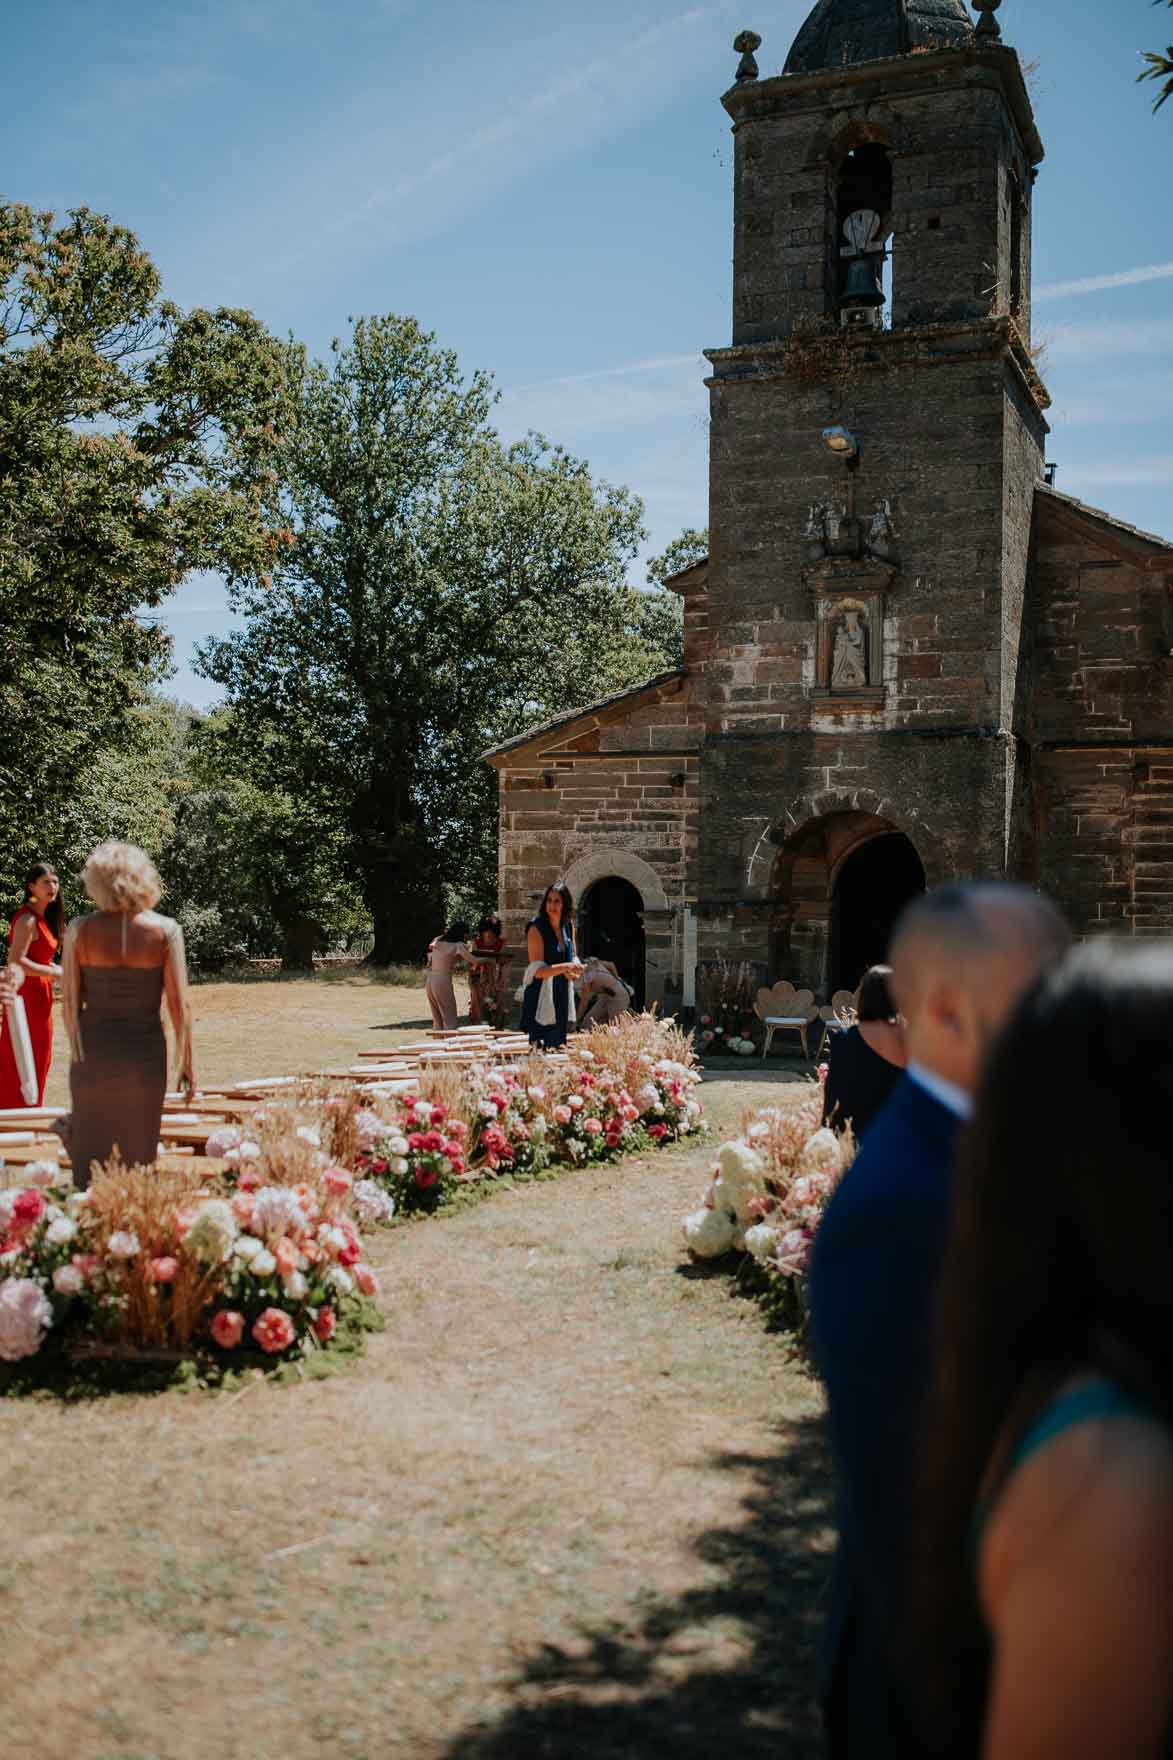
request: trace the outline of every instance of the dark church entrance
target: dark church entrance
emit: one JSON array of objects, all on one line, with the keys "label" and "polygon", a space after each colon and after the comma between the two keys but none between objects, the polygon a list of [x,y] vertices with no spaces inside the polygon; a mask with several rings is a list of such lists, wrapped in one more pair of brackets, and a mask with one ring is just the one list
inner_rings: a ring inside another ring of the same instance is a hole
[{"label": "dark church entrance", "polygon": [[865,970],[872,964],[885,962],[892,928],[903,907],[925,888],[925,870],[911,841],[903,833],[891,832],[871,838],[846,857],[834,882],[831,913],[831,990],[854,990]]},{"label": "dark church entrance", "polygon": [[584,896],[581,908],[579,952],[612,962],[625,982],[633,988],[636,1009],[643,1009],[645,997],[645,935],[642,916],[643,900],[637,888],[630,882],[618,876],[607,876],[593,883]]}]

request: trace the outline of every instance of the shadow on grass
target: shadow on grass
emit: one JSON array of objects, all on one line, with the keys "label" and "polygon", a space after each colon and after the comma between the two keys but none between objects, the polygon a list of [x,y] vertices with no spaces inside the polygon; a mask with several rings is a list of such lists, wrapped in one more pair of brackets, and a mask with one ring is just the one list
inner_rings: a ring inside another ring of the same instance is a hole
[{"label": "shadow on grass", "polygon": [[808,1417],[779,1426],[777,1454],[769,1458],[731,1454],[714,1458],[713,1469],[736,1472],[747,1481],[741,1524],[708,1530],[695,1545],[707,1579],[678,1597],[646,1606],[638,1615],[584,1631],[572,1649],[546,1644],[525,1662],[513,1687],[514,1706],[496,1724],[468,1730],[446,1750],[446,1760],[708,1760],[725,1752],[744,1760],[814,1760],[822,1751],[819,1717],[813,1694],[822,1592],[830,1561],[822,1543],[830,1525],[830,1471],[819,1418]]}]

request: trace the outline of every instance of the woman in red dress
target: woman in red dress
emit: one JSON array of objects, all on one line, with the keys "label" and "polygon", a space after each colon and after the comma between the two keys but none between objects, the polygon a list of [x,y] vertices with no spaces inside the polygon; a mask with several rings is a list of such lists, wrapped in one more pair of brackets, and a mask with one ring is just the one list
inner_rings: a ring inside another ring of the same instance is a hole
[{"label": "woman in red dress", "polygon": [[[23,971],[23,980],[19,993],[25,1009],[38,1081],[38,1105],[42,1105],[52,1056],[53,1028],[53,981],[61,976],[59,958],[63,927],[63,913],[58,876],[50,863],[36,863],[25,877],[25,902],[11,920],[9,964]],[[18,1108],[26,1105],[8,1031],[0,1037],[0,1108]]]}]

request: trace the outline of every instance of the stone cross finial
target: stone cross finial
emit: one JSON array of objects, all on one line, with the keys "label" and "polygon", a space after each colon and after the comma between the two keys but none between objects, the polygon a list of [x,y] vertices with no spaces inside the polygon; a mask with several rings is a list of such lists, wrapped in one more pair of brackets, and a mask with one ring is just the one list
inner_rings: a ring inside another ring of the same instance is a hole
[{"label": "stone cross finial", "polygon": [[1001,33],[994,14],[1001,4],[1001,0],[970,0],[973,9],[981,15],[976,30],[977,36],[985,38],[1000,39]]},{"label": "stone cross finial", "polygon": [[752,30],[742,30],[734,40],[733,49],[742,56],[735,76],[738,82],[756,80],[759,76],[759,69],[755,57],[755,52],[761,45],[762,40],[759,34]]}]

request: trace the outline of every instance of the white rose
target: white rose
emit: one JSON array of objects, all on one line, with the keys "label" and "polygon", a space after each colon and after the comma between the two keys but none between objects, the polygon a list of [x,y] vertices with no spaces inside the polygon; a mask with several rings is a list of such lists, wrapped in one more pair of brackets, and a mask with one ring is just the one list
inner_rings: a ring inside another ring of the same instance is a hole
[{"label": "white rose", "polygon": [[[283,1281],[284,1292],[291,1301],[303,1301],[308,1293],[308,1282],[302,1271],[294,1270]],[[254,1271],[256,1262],[254,1260]]]},{"label": "white rose", "polygon": [[407,1174],[409,1170],[409,1164],[406,1158],[399,1157],[392,1164],[392,1171],[397,1175],[401,1176]]},{"label": "white rose", "polygon": [[251,1257],[250,1269],[253,1276],[260,1278],[267,1278],[275,1272],[277,1265],[274,1255],[266,1248],[263,1247]]},{"label": "white rose", "polygon": [[44,1330],[52,1324],[52,1308],[39,1282],[29,1279],[11,1279],[0,1283],[0,1360],[17,1361],[35,1354],[39,1348]]},{"label": "white rose", "polygon": [[84,1286],[84,1279],[80,1270],[74,1265],[66,1265],[57,1268],[53,1274],[52,1280],[54,1288],[59,1294],[72,1296],[78,1294]]},{"label": "white rose", "polygon": [[257,1160],[261,1158],[262,1151],[260,1144],[252,1140],[243,1140],[238,1146],[236,1153],[240,1160]]},{"label": "white rose", "polygon": [[343,1295],[351,1293],[354,1287],[353,1279],[343,1267],[335,1266],[328,1272],[324,1281],[327,1287],[332,1289]]},{"label": "white rose", "polygon": [[63,1215],[58,1215],[49,1225],[46,1231],[46,1240],[53,1245],[63,1245],[73,1239],[77,1232],[76,1224]]},{"label": "white rose", "polygon": [[247,1234],[240,1236],[236,1241],[233,1249],[236,1256],[247,1262],[251,1262],[255,1256],[264,1250],[263,1242],[255,1237]]},{"label": "white rose", "polygon": [[703,1258],[718,1257],[729,1251],[733,1244],[734,1222],[726,1211],[704,1207],[683,1219],[683,1232],[686,1245],[695,1256]]},{"label": "white rose", "polygon": [[745,1231],[745,1246],[755,1260],[761,1262],[774,1257],[780,1237],[779,1229],[761,1222]]},{"label": "white rose", "polygon": [[388,1139],[388,1148],[392,1156],[405,1156],[408,1151],[408,1139],[400,1133],[396,1133]]},{"label": "white rose", "polygon": [[306,1126],[298,1126],[295,1133],[298,1138],[306,1142],[315,1148],[320,1147],[321,1141],[320,1133],[316,1127]]},{"label": "white rose", "polygon": [[24,1168],[23,1179],[28,1186],[46,1189],[58,1185],[62,1180],[62,1173],[56,1162],[45,1160],[39,1160],[31,1163]]},{"label": "white rose", "polygon": [[834,1174],[839,1172],[842,1166],[842,1154],[838,1138],[831,1129],[824,1127],[817,1130],[807,1141],[800,1156],[800,1166],[803,1172],[809,1174]]},{"label": "white rose", "polygon": [[546,1089],[541,1086],[532,1086],[527,1089],[528,1098],[536,1102],[543,1101],[546,1097]]},{"label": "white rose", "polygon": [[141,1250],[137,1235],[132,1231],[115,1231],[108,1237],[107,1250],[112,1257],[122,1260],[128,1260],[136,1256]]}]

